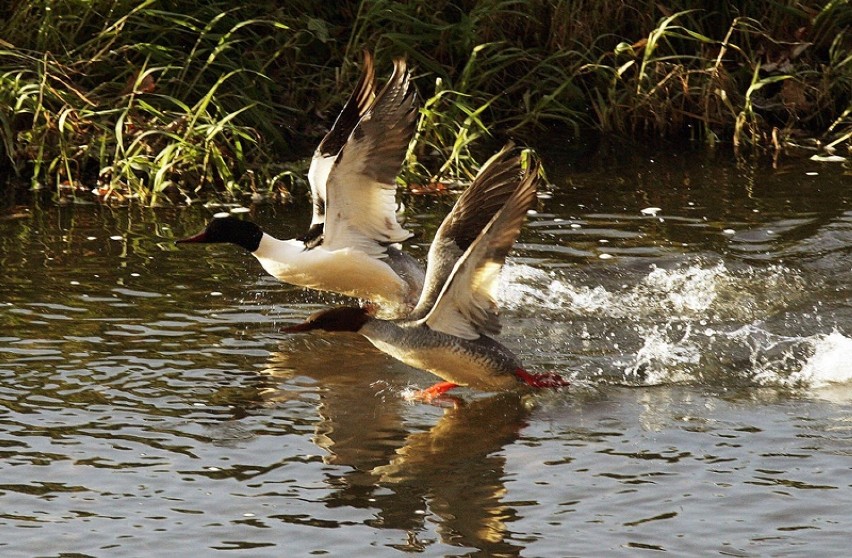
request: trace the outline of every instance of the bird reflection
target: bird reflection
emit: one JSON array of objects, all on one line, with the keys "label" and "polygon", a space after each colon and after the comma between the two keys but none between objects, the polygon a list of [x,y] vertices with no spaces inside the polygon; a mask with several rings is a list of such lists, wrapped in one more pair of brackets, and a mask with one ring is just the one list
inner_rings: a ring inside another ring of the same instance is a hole
[{"label": "bird reflection", "polygon": [[[328,485],[334,490],[323,500],[328,507],[350,507],[372,510],[376,518],[368,522],[375,527],[408,532],[407,539],[394,546],[406,550],[422,550],[427,543],[417,539],[433,528],[434,519],[426,520],[430,512],[440,519],[437,531],[444,544],[476,549],[485,555],[518,555],[522,548],[507,541],[507,523],[513,520],[516,511],[501,502],[505,494],[505,460],[499,450],[517,440],[529,415],[529,400],[516,393],[504,393],[462,401],[444,409],[434,426],[425,431],[411,425],[413,415],[429,419],[436,408],[407,403],[398,392],[419,374],[383,356],[356,336],[334,336],[334,346],[323,338],[312,338],[309,347],[294,348],[293,343],[305,343],[304,339],[285,341],[286,346],[271,356],[263,373],[267,384],[259,392],[265,404],[288,401],[298,397],[293,389],[312,384],[319,397],[313,442],[325,451],[324,462],[337,466],[326,471]],[[387,379],[398,373],[392,382]]]},{"label": "bird reflection", "polygon": [[529,414],[528,401],[514,393],[502,393],[467,402],[447,409],[436,425],[426,432],[411,433],[388,464],[372,469],[379,483],[393,487],[397,495],[417,494],[441,520],[438,530],[445,543],[481,549],[486,555],[517,555],[521,548],[506,541],[507,523],[515,518],[515,511],[501,502],[505,494],[505,459],[498,451],[517,440]]},{"label": "bird reflection", "polygon": [[[363,338],[347,335],[333,336],[333,343],[327,338],[315,338],[305,341],[295,338],[284,341],[280,351],[272,353],[262,374],[268,382],[261,395],[265,404],[305,397],[305,389],[320,399],[316,408],[320,420],[314,423],[315,431],[312,441],[325,452],[324,463],[374,467],[386,461],[386,456],[402,443],[405,436],[401,416],[402,409],[407,403],[392,391],[400,389],[403,384],[391,384],[387,380],[395,364],[393,360],[375,350]],[[396,380],[406,381],[404,377]]]}]

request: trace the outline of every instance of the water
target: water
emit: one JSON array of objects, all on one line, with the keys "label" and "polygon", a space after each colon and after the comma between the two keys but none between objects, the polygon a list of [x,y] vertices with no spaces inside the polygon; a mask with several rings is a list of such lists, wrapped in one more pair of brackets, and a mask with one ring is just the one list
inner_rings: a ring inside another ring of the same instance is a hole
[{"label": "water", "polygon": [[[780,556],[845,555],[852,516],[852,291],[852,194],[848,170],[838,164],[784,161],[779,169],[685,155],[559,166],[560,157],[552,156],[548,170],[556,184],[529,222],[503,276],[504,342],[518,352],[533,371],[556,370],[573,380],[571,389],[528,396],[458,392],[463,402],[452,408],[409,403],[401,396],[407,388],[428,386],[433,379],[377,353],[357,336],[281,335],[277,327],[340,300],[277,284],[247,255],[230,246],[174,248],[172,239],[197,230],[214,208],[140,209],[34,202],[4,207],[0,217],[0,556],[154,556],[172,548],[188,556],[307,556],[322,555],[531,556],[670,555]],[[409,203],[410,225],[421,235],[411,250],[420,257],[449,201],[418,197]],[[302,226],[309,207],[254,207],[252,216],[280,237]]]}]

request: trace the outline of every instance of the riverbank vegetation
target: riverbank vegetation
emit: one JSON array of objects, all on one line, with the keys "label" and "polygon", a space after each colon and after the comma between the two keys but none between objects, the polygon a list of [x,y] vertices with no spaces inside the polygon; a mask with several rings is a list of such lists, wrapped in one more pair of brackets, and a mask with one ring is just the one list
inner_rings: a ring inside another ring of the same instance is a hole
[{"label": "riverbank vegetation", "polygon": [[0,171],[36,188],[51,188],[64,195],[94,190],[112,202],[132,196],[149,203],[179,202],[209,195],[275,194],[301,190],[306,160],[357,79],[363,49],[376,52],[378,76],[389,74],[391,57],[407,56],[424,102],[417,137],[404,171],[405,182],[423,187],[470,176],[484,156],[482,145],[511,138],[530,144],[579,142],[590,136],[632,141],[691,141],[745,153],[782,153],[794,146],[848,156],[852,135],[852,8],[847,0],[820,2],[743,0],[697,4],[683,0],[661,3],[648,0],[500,0],[448,2],[253,0],[241,6],[220,0],[0,0]]}]

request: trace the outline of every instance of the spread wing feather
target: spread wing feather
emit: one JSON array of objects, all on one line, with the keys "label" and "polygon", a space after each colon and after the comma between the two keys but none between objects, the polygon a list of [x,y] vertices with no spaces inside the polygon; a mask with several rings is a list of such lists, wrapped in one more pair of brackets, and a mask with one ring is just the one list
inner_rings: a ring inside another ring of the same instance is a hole
[{"label": "spread wing feather", "polygon": [[426,316],[419,321],[432,329],[467,339],[477,339],[481,334],[499,334],[500,326],[496,295],[500,272],[508,252],[516,240],[527,211],[536,200],[536,190],[539,180],[539,164],[532,159],[523,177],[518,183],[517,187],[503,206],[491,219],[456,262],[434,305]]},{"label": "spread wing feather", "polygon": [[521,174],[519,156],[510,142],[484,164],[471,184],[462,194],[437,231],[429,250],[427,272],[422,293],[417,305],[408,318],[412,319],[420,319],[430,311],[458,260],[517,189]]},{"label": "spread wing feather", "polygon": [[418,111],[417,97],[405,61],[394,60],[394,71],[390,79],[352,131],[336,158],[328,176],[324,246],[330,250],[352,247],[379,258],[385,257],[387,245],[405,240],[412,235],[401,227],[396,217],[396,180],[413,134]]},{"label": "spread wing feather", "polygon": [[368,51],[364,51],[364,59],[361,76],[353,91],[332,126],[314,152],[308,173],[308,177],[311,188],[313,207],[311,230],[321,227],[325,220],[326,204],[326,186],[329,173],[338,154],[345,144],[357,124],[366,113],[374,101],[376,88],[374,67],[372,55]]}]

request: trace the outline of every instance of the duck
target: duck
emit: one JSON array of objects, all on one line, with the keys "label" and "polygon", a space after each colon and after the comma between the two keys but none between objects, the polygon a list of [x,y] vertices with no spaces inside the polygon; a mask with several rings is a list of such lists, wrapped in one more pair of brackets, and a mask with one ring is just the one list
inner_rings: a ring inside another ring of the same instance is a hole
[{"label": "duck", "polygon": [[413,367],[428,371],[443,380],[414,394],[415,399],[430,401],[459,386],[485,391],[503,391],[518,388],[561,388],[569,383],[556,372],[534,373],[526,370],[519,357],[492,336],[500,332],[499,309],[496,300],[500,272],[506,257],[517,238],[527,212],[535,202],[540,176],[540,163],[531,157],[525,169],[511,145],[507,145],[484,164],[469,188],[465,190],[440,226],[429,250],[425,283],[417,305],[408,316],[396,319],[386,319],[375,316],[365,306],[340,306],[315,312],[301,323],[280,328],[283,333],[297,333],[318,330],[329,332],[353,332],[364,336],[379,350]]},{"label": "duck", "polygon": [[213,217],[203,231],[175,243],[232,243],[250,252],[267,272],[282,282],[311,289],[348,295],[387,308],[388,316],[402,315],[411,309],[417,301],[425,279],[423,267],[415,258],[401,250],[400,243],[413,236],[397,219],[396,180],[415,130],[419,103],[405,59],[394,59],[393,73],[382,90],[377,93],[372,55],[365,51],[361,77],[331,128],[314,151],[308,172],[312,201],[312,218],[308,231],[298,237],[284,240],[273,237],[254,222],[229,215]]}]

